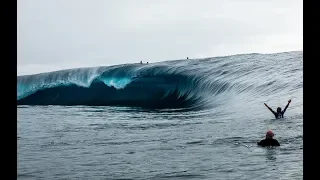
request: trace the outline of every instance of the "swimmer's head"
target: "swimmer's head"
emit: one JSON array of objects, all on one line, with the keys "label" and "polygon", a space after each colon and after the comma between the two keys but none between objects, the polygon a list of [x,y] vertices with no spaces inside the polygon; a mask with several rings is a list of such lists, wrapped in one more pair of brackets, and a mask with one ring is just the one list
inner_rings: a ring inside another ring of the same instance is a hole
[{"label": "swimmer's head", "polygon": [[267,130],[266,137],[268,139],[272,139],[274,135],[274,134],[270,129],[268,132]]},{"label": "swimmer's head", "polygon": [[277,110],[278,113],[281,112],[281,107],[278,107]]}]

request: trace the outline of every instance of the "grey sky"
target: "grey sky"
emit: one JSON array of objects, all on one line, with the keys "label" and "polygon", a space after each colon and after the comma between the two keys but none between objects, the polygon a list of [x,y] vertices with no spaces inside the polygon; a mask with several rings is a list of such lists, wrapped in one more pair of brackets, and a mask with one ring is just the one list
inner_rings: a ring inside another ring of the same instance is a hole
[{"label": "grey sky", "polygon": [[303,11],[302,0],[18,0],[17,36],[18,40],[18,75],[38,73],[69,68],[109,65],[141,62],[139,60],[152,62],[190,58],[197,58],[247,53],[266,53],[301,50],[303,45]]}]

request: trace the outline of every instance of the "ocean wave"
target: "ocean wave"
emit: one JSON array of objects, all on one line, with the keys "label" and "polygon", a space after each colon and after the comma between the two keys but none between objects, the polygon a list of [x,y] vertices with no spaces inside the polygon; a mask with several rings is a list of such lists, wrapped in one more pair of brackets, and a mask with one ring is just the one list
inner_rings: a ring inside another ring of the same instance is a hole
[{"label": "ocean wave", "polygon": [[[189,60],[169,61],[151,64],[132,64],[86,68],[71,69],[38,74],[21,76],[17,76],[17,105],[84,105],[133,106],[153,108],[200,108],[213,106],[218,103],[223,103],[223,99],[239,94],[248,93],[252,96],[263,93],[269,93],[276,92],[279,86],[289,86],[291,88],[301,87],[302,82],[282,82],[281,77],[277,78],[270,78],[270,74],[280,73],[278,68],[273,68],[274,62],[264,60],[271,55],[255,54],[248,54],[223,57]],[[278,58],[280,63],[286,61],[286,59],[295,60],[302,60],[301,52],[292,52],[288,54],[281,53],[271,56],[274,58]],[[297,63],[291,63],[280,72],[295,73],[300,70],[302,73],[302,67],[294,67]],[[288,69],[294,69],[294,71],[288,71]]]}]

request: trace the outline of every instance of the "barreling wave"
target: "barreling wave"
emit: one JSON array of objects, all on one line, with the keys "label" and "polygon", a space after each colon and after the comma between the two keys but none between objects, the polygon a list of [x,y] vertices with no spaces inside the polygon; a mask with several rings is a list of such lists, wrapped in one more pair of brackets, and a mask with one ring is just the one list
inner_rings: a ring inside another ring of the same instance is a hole
[{"label": "barreling wave", "polygon": [[[90,105],[97,106],[101,105],[114,106],[134,106],[152,108],[201,108],[213,106],[223,102],[224,99],[237,94],[249,93],[252,96],[258,93],[274,93],[277,87],[289,83],[271,79],[269,74],[277,72],[277,68],[270,69],[274,63],[288,59],[302,60],[302,51],[284,53],[272,54],[276,60],[266,61],[265,58],[272,55],[256,54],[250,54],[211,58],[187,60],[170,61],[151,64],[131,64],[103,67],[82,68],[65,70],[17,77],[17,101],[18,105]],[[292,63],[292,65],[284,69],[300,69],[303,67],[293,67],[296,63]],[[295,87],[302,86],[302,82],[296,82],[290,87]]]}]

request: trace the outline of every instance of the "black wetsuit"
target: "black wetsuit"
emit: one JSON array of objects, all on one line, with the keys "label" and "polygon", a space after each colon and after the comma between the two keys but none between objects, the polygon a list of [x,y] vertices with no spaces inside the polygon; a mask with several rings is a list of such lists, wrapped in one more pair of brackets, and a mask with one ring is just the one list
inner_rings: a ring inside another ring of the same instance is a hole
[{"label": "black wetsuit", "polygon": [[263,147],[268,146],[280,146],[279,142],[275,139],[263,139],[265,140],[261,140],[261,141],[257,143],[258,145]]},{"label": "black wetsuit", "polygon": [[273,114],[274,114],[276,119],[284,118],[283,117],[284,111],[280,112],[279,113],[277,112],[273,112]]}]

